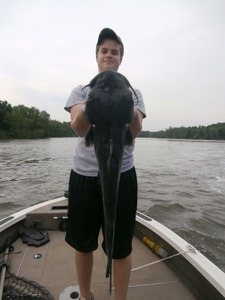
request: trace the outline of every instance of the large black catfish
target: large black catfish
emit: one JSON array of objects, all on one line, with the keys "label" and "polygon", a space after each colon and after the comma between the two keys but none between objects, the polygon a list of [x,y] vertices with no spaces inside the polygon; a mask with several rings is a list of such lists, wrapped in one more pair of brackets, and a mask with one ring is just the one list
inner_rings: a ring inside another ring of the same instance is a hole
[{"label": "large black catfish", "polygon": [[106,253],[108,258],[106,277],[110,277],[110,294],[112,287],[112,261],[117,202],[118,189],[120,177],[122,159],[123,157],[124,145],[132,145],[132,135],[127,124],[133,120],[134,116],[134,103],[132,93],[129,88],[135,93],[127,79],[121,74],[110,69],[99,74],[92,79],[89,85],[91,89],[86,102],[86,107],[84,112],[87,119],[92,125],[86,137],[86,147],[94,143],[95,151],[99,167],[99,171],[103,200],[105,226],[104,230],[105,236]]}]

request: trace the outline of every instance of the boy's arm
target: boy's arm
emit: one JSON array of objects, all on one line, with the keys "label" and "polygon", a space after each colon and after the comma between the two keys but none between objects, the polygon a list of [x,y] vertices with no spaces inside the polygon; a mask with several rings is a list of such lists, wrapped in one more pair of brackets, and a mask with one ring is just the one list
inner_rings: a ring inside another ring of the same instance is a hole
[{"label": "boy's arm", "polygon": [[[86,100],[82,102],[84,103],[78,104],[72,107],[70,112],[71,114],[71,126],[73,130],[77,135],[81,137],[86,136],[87,133],[91,125],[88,122],[83,112],[82,107],[86,102]],[[140,132],[142,128],[142,124],[143,116],[141,112],[135,107],[135,113],[133,121],[129,123],[129,127],[131,131],[133,139],[137,137]]]},{"label": "boy's arm", "polygon": [[82,107],[86,102],[86,100],[84,100],[83,103],[73,106],[70,111],[71,115],[71,126],[73,130],[78,136],[82,137],[86,135],[91,125],[88,122],[83,112]]},{"label": "boy's arm", "polygon": [[141,111],[140,112],[136,106],[135,109],[135,113],[134,118],[132,122],[128,124],[132,134],[133,139],[135,139],[138,135],[142,129],[142,125],[143,115]]}]

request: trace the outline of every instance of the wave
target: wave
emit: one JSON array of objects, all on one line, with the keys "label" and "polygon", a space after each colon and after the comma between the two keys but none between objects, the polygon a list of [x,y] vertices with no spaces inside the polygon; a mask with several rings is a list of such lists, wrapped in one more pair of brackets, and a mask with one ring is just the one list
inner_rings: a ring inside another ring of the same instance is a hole
[{"label": "wave", "polygon": [[52,160],[52,158],[46,157],[48,158],[36,159],[32,158],[34,159],[28,159],[23,161],[23,163],[29,163],[33,164],[37,163],[48,162]]},{"label": "wave", "polygon": [[209,235],[206,231],[204,233],[197,229],[196,230],[192,229],[188,229],[183,227],[184,228],[178,228],[175,232],[184,239],[191,244],[202,253],[210,260],[216,264],[221,268],[221,270],[225,271],[225,263],[224,259],[225,255],[225,243],[224,238],[219,238],[213,235]]}]

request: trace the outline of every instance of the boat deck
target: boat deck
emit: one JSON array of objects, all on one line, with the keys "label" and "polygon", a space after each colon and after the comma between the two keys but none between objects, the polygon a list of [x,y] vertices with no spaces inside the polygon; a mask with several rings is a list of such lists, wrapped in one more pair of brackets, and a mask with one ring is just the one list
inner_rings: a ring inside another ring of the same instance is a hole
[{"label": "boat deck", "polygon": [[[21,238],[14,243],[15,251],[21,251],[21,254],[9,255],[10,263],[10,270],[15,274],[35,281],[46,288],[52,294],[54,298],[58,300],[61,292],[68,286],[77,285],[77,280],[74,259],[74,250],[64,241],[65,233],[55,230],[48,230],[50,238],[50,242],[40,247],[28,246],[22,243]],[[193,300],[195,299],[188,289],[170,269],[163,261],[159,263],[136,271],[131,273],[130,284],[127,300],[132,300],[136,299],[149,300],[159,299],[163,300],[172,299]],[[106,257],[100,245],[98,250],[94,252],[94,264],[92,280],[92,288],[96,300],[102,300],[113,299],[109,294],[108,290],[109,284],[109,280],[105,278],[106,261]],[[133,243],[133,268],[141,266],[160,259],[154,254],[143,244],[135,237]],[[34,254],[41,254],[41,258],[34,260]],[[102,243],[100,239],[99,245]]]}]

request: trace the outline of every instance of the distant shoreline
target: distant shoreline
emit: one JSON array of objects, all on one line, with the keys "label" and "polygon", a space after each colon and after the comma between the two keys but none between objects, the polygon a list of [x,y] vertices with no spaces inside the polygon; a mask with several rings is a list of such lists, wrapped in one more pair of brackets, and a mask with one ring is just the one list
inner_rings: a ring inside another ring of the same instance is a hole
[{"label": "distant shoreline", "polygon": [[[40,111],[34,107],[29,108],[23,105],[13,106],[6,101],[0,100],[0,140],[19,139],[40,139],[58,137],[74,137],[76,136],[71,127],[71,122],[60,122],[56,120],[51,120],[49,114],[45,111]],[[179,127],[175,128],[170,127],[167,129],[155,132],[145,131],[141,131],[138,137],[153,138],[187,139],[206,140],[225,140],[225,122],[210,125],[208,126]]]}]

